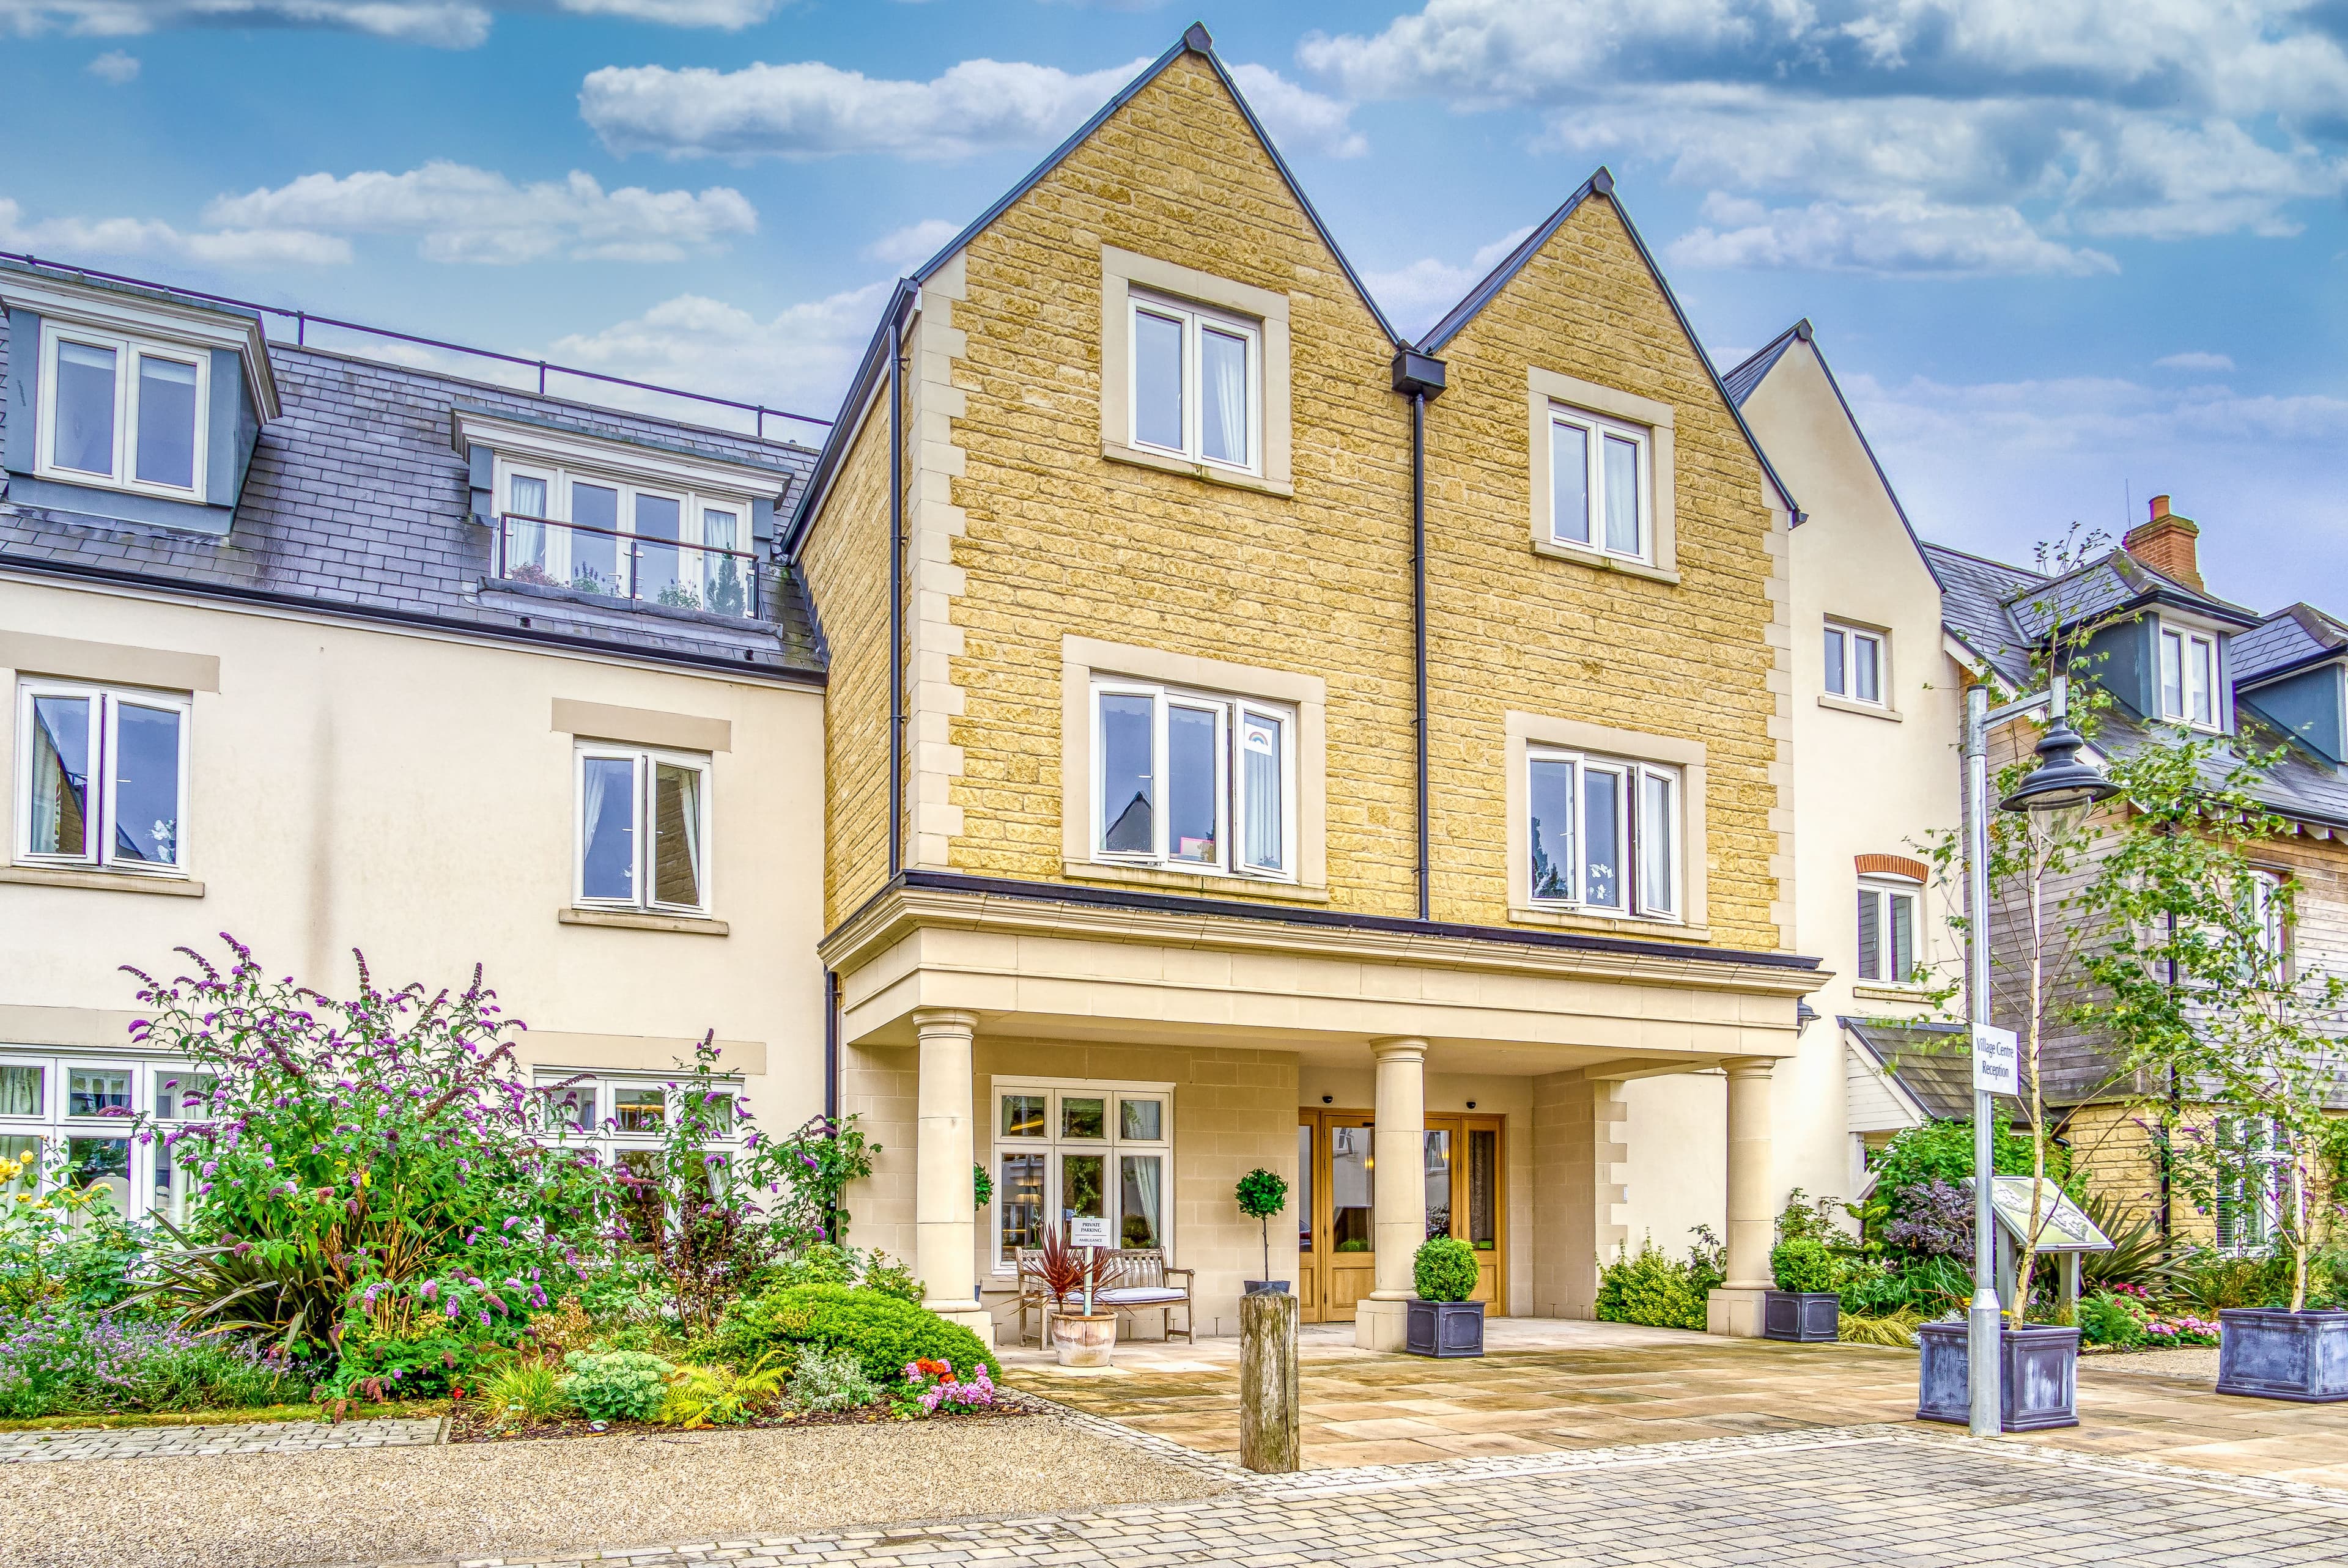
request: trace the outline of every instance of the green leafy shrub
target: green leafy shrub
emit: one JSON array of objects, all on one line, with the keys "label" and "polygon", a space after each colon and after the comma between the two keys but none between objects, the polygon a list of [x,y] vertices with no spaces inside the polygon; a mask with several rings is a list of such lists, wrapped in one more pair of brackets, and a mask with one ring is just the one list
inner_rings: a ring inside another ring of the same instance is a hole
[{"label": "green leafy shrub", "polygon": [[765,1291],[804,1286],[862,1286],[917,1306],[922,1298],[922,1287],[908,1266],[876,1248],[868,1254],[838,1243],[819,1241],[807,1245],[767,1270],[762,1287]]},{"label": "green leafy shrub", "polygon": [[2131,1296],[2101,1291],[2083,1298],[2078,1305],[2077,1323],[2084,1343],[2129,1348],[2144,1342],[2146,1325],[2151,1315],[2145,1304]]},{"label": "green leafy shrub", "polygon": [[538,1358],[509,1361],[490,1377],[481,1395],[497,1417],[535,1422],[548,1420],[572,1408],[561,1385],[565,1378],[554,1366]]},{"label": "green leafy shrub", "polygon": [[265,1357],[245,1342],[192,1333],[175,1326],[54,1306],[0,1327],[0,1417],[23,1419],[53,1415],[252,1408],[300,1399],[307,1390],[279,1359]]},{"label": "green leafy shrub", "polygon": [[1479,1272],[1474,1249],[1465,1242],[1447,1235],[1430,1238],[1418,1248],[1414,1259],[1414,1279],[1416,1295],[1424,1300],[1441,1302],[1463,1302],[1471,1298],[1478,1285]]},{"label": "green leafy shrub", "polygon": [[572,1371],[559,1382],[561,1395],[591,1419],[650,1419],[657,1414],[666,1396],[669,1378],[677,1370],[671,1363],[643,1352],[617,1351],[598,1354],[572,1352],[564,1358]]},{"label": "green leafy shrub", "polygon": [[905,1364],[921,1359],[945,1360],[958,1367],[983,1365],[992,1375],[1000,1376],[1000,1365],[973,1333],[917,1306],[876,1290],[822,1285],[788,1287],[741,1300],[727,1309],[715,1338],[725,1358],[737,1365],[752,1365],[779,1346],[818,1346],[853,1352],[868,1377],[883,1384],[901,1378]]},{"label": "green leafy shrub", "polygon": [[910,1266],[892,1259],[885,1253],[876,1249],[869,1255],[860,1282],[863,1287],[917,1307],[921,1305],[924,1294],[922,1283],[913,1277]]},{"label": "green leafy shrub", "polygon": [[1701,1330],[1706,1327],[1708,1292],[1723,1281],[1720,1250],[1707,1227],[1696,1227],[1698,1241],[1685,1261],[1668,1257],[1647,1236],[1636,1255],[1623,1254],[1601,1269],[1594,1315],[1601,1320]]},{"label": "green leafy shrub", "polygon": [[788,1387],[788,1398],[797,1408],[812,1412],[831,1412],[863,1408],[881,1399],[884,1390],[866,1375],[860,1358],[850,1350],[815,1347],[803,1352]]},{"label": "green leafy shrub", "polygon": [[361,1321],[345,1335],[339,1357],[324,1386],[334,1397],[371,1399],[437,1397],[461,1389],[468,1396],[477,1393],[493,1375],[489,1368],[521,1342],[519,1326],[504,1322],[474,1333],[435,1332],[428,1324],[405,1337],[380,1337],[370,1321]]},{"label": "green leafy shrub", "polygon": [[1804,1235],[1779,1243],[1771,1252],[1770,1264],[1777,1289],[1789,1292],[1830,1292],[1838,1290],[1843,1270],[1840,1263],[1823,1241]]}]

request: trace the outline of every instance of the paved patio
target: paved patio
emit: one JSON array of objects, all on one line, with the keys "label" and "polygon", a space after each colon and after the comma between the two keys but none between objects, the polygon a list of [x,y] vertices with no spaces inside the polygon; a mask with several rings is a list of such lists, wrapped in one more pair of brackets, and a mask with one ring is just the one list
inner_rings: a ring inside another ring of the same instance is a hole
[{"label": "paved patio", "polygon": [[[1915,1429],[1916,1352],[1851,1345],[1801,1346],[1620,1325],[1543,1319],[1493,1319],[1484,1358],[1440,1360],[1356,1351],[1347,1325],[1307,1326],[1300,1342],[1304,1465],[1315,1470],[1849,1429],[1890,1422]],[[2013,1442],[2348,1489],[2348,1406],[2306,1406],[2216,1396],[2207,1378],[2129,1370],[2123,1357],[2082,1361],[2079,1428],[2010,1440]],[[1006,1380],[1068,1406],[1207,1453],[1237,1454],[1237,1340],[1201,1339],[1199,1344],[1120,1344],[1117,1368],[1108,1374],[1070,1374],[1034,1346],[1003,1352]]]}]

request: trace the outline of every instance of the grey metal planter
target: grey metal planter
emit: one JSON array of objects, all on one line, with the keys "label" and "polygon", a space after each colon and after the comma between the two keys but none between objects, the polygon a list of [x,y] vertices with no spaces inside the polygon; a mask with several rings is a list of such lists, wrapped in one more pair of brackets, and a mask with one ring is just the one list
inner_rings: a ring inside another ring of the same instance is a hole
[{"label": "grey metal planter", "polygon": [[1412,1354],[1438,1358],[1479,1357],[1484,1353],[1484,1302],[1445,1302],[1414,1299],[1407,1301],[1406,1349]]},{"label": "grey metal planter", "polygon": [[1770,1290],[1765,1295],[1763,1332],[1766,1338],[1801,1343],[1833,1342],[1838,1340],[1839,1296],[1832,1292],[1795,1292]]},{"label": "grey metal planter", "polygon": [[2271,1308],[2235,1308],[2220,1310],[2219,1370],[2216,1389],[2218,1393],[2302,1402],[2335,1402],[2348,1399],[2348,1310],[2293,1311]]},{"label": "grey metal planter", "polygon": [[[2000,1346],[2002,1430],[2010,1433],[2076,1426],[2076,1370],[2080,1332],[2076,1328],[2029,1326],[2003,1329]],[[1920,1400],[1917,1419],[1962,1425],[1969,1423],[1968,1325],[1962,1321],[1929,1323],[1920,1326]]]},{"label": "grey metal planter", "polygon": [[1290,1282],[1285,1280],[1263,1280],[1249,1279],[1243,1281],[1243,1295],[1269,1294],[1273,1295],[1288,1294]]}]

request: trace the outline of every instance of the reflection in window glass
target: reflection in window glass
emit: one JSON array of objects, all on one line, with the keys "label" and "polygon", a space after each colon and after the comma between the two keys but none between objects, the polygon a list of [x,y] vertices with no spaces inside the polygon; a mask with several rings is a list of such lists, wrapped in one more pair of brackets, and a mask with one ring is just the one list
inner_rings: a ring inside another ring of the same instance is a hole
[{"label": "reflection in window glass", "polygon": [[1134,440],[1179,452],[1185,447],[1182,398],[1184,325],[1181,321],[1144,311],[1134,313]]},{"label": "reflection in window glass", "polygon": [[552,1125],[586,1131],[594,1129],[598,1123],[596,1090],[591,1085],[571,1085],[550,1090],[545,1096],[548,1119]]},{"label": "reflection in window glass", "polygon": [[666,763],[654,764],[654,898],[657,903],[697,908],[703,902],[702,789],[704,778],[701,769]]},{"label": "reflection in window glass", "polygon": [[68,1071],[67,1114],[71,1116],[99,1116],[113,1112],[128,1112],[131,1108],[130,1071],[127,1069],[94,1068],[75,1068]]},{"label": "reflection in window glass", "polygon": [[39,1180],[41,1157],[41,1141],[38,1136],[28,1134],[0,1134],[0,1159],[14,1174],[0,1183],[0,1199],[36,1191]]},{"label": "reflection in window glass", "polygon": [[1589,432],[1578,425],[1555,421],[1551,427],[1552,524],[1554,537],[1562,541],[1587,544],[1591,541],[1589,487]]},{"label": "reflection in window glass", "polygon": [[1113,853],[1149,854],[1155,850],[1154,800],[1152,771],[1154,702],[1148,696],[1105,693],[1100,696],[1103,850]]},{"label": "reflection in window glass", "polygon": [[168,866],[179,864],[178,845],[180,732],[181,716],[178,712],[122,702],[117,705],[113,845],[113,859]]},{"label": "reflection in window glass", "polygon": [[1046,1097],[1040,1093],[1016,1093],[1002,1095],[1003,1134],[1015,1137],[1045,1137]]},{"label": "reflection in window glass", "polygon": [[1332,1251],[1343,1253],[1372,1251],[1373,1173],[1369,1165],[1372,1129],[1360,1127],[1331,1127],[1331,1162]]},{"label": "reflection in window glass", "polygon": [[1155,1100],[1121,1098],[1119,1102],[1120,1137],[1128,1140],[1157,1142],[1162,1140],[1162,1102]]},{"label": "reflection in window glass", "polygon": [[0,1065],[0,1116],[39,1116],[45,1113],[45,1068],[37,1065]]},{"label": "reflection in window glass", "polygon": [[1061,1220],[1077,1217],[1106,1218],[1106,1155],[1095,1153],[1068,1153],[1061,1155]]},{"label": "reflection in window glass", "polygon": [[1452,1235],[1452,1133],[1447,1129],[1426,1129],[1424,1133],[1424,1169],[1426,1220],[1426,1235],[1427,1239]]},{"label": "reflection in window glass", "polygon": [[716,553],[738,549],[738,515],[729,510],[704,509],[702,540],[709,548],[701,553],[705,607],[722,614],[741,615],[748,613],[747,564],[733,555]]},{"label": "reflection in window glass", "polygon": [[67,1138],[65,1179],[76,1191],[97,1185],[111,1196],[116,1214],[128,1214],[130,1210],[130,1145],[128,1138],[77,1136]]},{"label": "reflection in window glass", "polygon": [[1847,653],[1848,635],[1840,630],[1829,627],[1824,635],[1824,683],[1826,691],[1839,695],[1848,693]]},{"label": "reflection in window glass", "polygon": [[117,354],[112,349],[71,343],[58,343],[51,463],[58,467],[101,476],[112,476],[114,466]]},{"label": "reflection in window glass", "polygon": [[161,1121],[202,1120],[209,1112],[211,1096],[219,1081],[213,1074],[158,1070],[155,1081],[155,1116]]},{"label": "reflection in window glass", "polygon": [[1040,1247],[1044,1243],[1044,1215],[1046,1154],[1040,1152],[1006,1153],[1001,1157],[994,1199],[1004,1257],[1008,1259],[1015,1247]]},{"label": "reflection in window glass", "polygon": [[1569,763],[1535,760],[1529,765],[1529,801],[1532,896],[1537,898],[1569,899],[1573,898],[1572,832],[1573,765]]},{"label": "reflection in window glass", "polygon": [[1855,634],[1852,638],[1853,694],[1857,700],[1871,702],[1880,702],[1880,642],[1878,639]]},{"label": "reflection in window glass", "polygon": [[1639,513],[1639,450],[1636,443],[1610,436],[1604,440],[1605,548],[1626,556],[1643,553]]},{"label": "reflection in window glass", "polygon": [[657,1132],[664,1126],[664,1089],[654,1087],[622,1087],[614,1092],[615,1119],[619,1132]]},{"label": "reflection in window glass", "polygon": [[1643,774],[1640,831],[1640,897],[1645,911],[1666,915],[1675,913],[1675,871],[1673,858],[1676,841],[1672,778],[1651,772]]},{"label": "reflection in window glass", "polygon": [[661,1233],[660,1217],[664,1200],[658,1181],[658,1151],[648,1149],[625,1149],[616,1152],[614,1163],[622,1178],[623,1219],[633,1243],[649,1245],[657,1240]]},{"label": "reflection in window glass", "polygon": [[1174,859],[1212,863],[1217,859],[1218,780],[1218,715],[1211,711],[1169,703],[1168,710],[1168,764],[1169,856]]},{"label": "reflection in window glass", "polygon": [[1099,1097],[1064,1096],[1062,1102],[1062,1123],[1060,1136],[1066,1138],[1099,1140],[1106,1138],[1106,1101]]},{"label": "reflection in window glass", "polygon": [[186,488],[193,487],[194,476],[197,370],[193,364],[140,354],[139,358],[136,476],[141,481]]},{"label": "reflection in window glass", "polygon": [[680,553],[675,542],[682,538],[682,503],[678,498],[638,493],[634,507],[634,567],[635,596],[666,605],[698,609],[699,596],[683,579]]},{"label": "reflection in window glass", "polygon": [[1586,902],[1604,908],[1622,907],[1622,775],[1607,769],[1583,769]]},{"label": "reflection in window glass", "polygon": [[634,896],[634,764],[631,758],[582,757],[582,895],[590,899],[632,900]]},{"label": "reflection in window glass", "polygon": [[1247,341],[1241,336],[1202,327],[1200,333],[1200,366],[1201,450],[1206,458],[1239,466],[1249,464],[1249,414],[1247,403]]},{"label": "reflection in window glass", "polygon": [[613,487],[573,482],[572,486],[572,522],[582,527],[569,530],[572,587],[574,590],[623,596],[629,592],[628,582],[621,573],[619,542],[613,536],[619,526],[619,491]]},{"label": "reflection in window glass", "polygon": [[1310,1254],[1313,1249],[1313,1211],[1312,1186],[1314,1165],[1313,1137],[1314,1126],[1308,1122],[1298,1126],[1298,1175],[1293,1204],[1297,1224],[1300,1252]]},{"label": "reflection in window glass", "polygon": [[1157,1247],[1162,1245],[1159,1225],[1162,1184],[1163,1157],[1157,1154],[1124,1154],[1119,1157],[1120,1188],[1119,1245],[1130,1248]]},{"label": "reflection in window glass", "polygon": [[1272,871],[1282,870],[1282,721],[1272,716],[1251,712],[1242,714],[1240,792],[1244,817],[1243,863],[1250,867]]},{"label": "reflection in window glass", "polygon": [[1498,1131],[1490,1129],[1471,1129],[1468,1132],[1468,1211],[1466,1238],[1478,1250],[1494,1249],[1497,1236]]},{"label": "reflection in window glass", "polygon": [[92,700],[85,697],[37,696],[33,699],[32,772],[29,809],[29,849],[36,855],[90,856],[87,818]]},{"label": "reflection in window glass", "polygon": [[2180,718],[2184,717],[2184,659],[2183,638],[2177,632],[2165,631],[2160,634],[2160,671],[2162,712],[2164,716]]}]

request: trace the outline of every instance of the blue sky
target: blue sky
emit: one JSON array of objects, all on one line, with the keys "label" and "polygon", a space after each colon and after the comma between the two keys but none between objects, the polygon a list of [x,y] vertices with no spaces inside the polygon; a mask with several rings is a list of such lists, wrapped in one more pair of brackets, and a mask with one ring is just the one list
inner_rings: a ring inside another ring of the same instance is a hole
[{"label": "blue sky", "polygon": [[2075,521],[2116,532],[2158,490],[2199,521],[2212,589],[2266,609],[2302,597],[2348,612],[2348,0],[1424,0],[1419,5],[1250,5],[626,0],[0,0],[11,61],[10,155],[0,162],[0,246],[829,415],[888,281],[987,203],[1198,15],[1359,269],[1406,330],[1428,323],[1509,241],[1603,162],[1722,368],[1807,313],[1919,527],[1941,541],[2018,559]]}]

